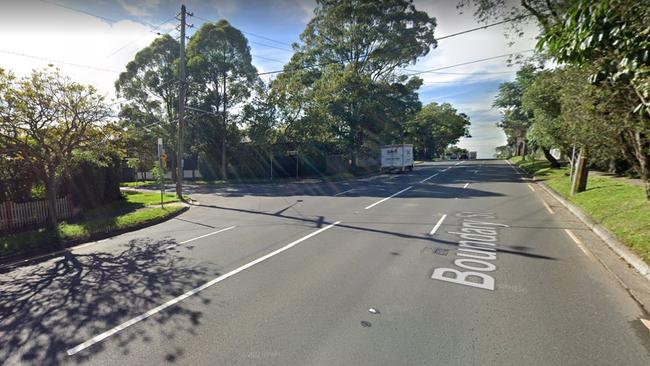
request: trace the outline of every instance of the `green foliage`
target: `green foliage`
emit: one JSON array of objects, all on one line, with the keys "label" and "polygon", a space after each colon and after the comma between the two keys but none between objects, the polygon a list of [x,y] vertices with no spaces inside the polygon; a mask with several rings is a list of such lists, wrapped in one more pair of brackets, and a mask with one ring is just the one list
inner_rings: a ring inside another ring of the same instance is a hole
[{"label": "green foliage", "polygon": [[415,117],[408,122],[406,129],[408,138],[414,142],[416,152],[419,158],[428,159],[442,155],[445,150],[449,145],[457,143],[460,138],[469,136],[469,127],[470,123],[467,115],[460,113],[448,103],[439,104],[435,103],[430,103],[425,106],[417,113]]},{"label": "green foliage", "polygon": [[36,174],[29,165],[25,164],[21,158],[13,156],[10,152],[3,156],[0,150],[0,159],[2,167],[0,170],[0,202],[6,201],[23,202],[33,199],[36,190],[44,196],[45,192],[44,186],[38,183],[38,179]]},{"label": "green foliage", "polygon": [[495,148],[495,153],[494,157],[497,159],[506,159],[511,158],[513,154],[512,155],[511,147],[507,145],[502,145],[504,146],[499,146]]},{"label": "green foliage", "polygon": [[200,109],[209,112],[204,114],[200,112],[194,114],[191,125],[195,132],[193,134],[199,142],[197,148],[213,159],[221,162],[221,176],[227,175],[227,150],[241,141],[241,135],[233,122],[238,118],[228,118],[228,114],[251,97],[251,92],[261,90],[261,82],[253,65],[247,40],[241,32],[232,26],[225,19],[214,23],[204,23],[198,31],[191,38],[187,48],[189,79],[192,83],[190,102]]},{"label": "green foliage", "polygon": [[158,137],[163,137],[171,156],[175,150],[176,132],[176,121],[178,102],[178,92],[177,73],[180,44],[168,34],[155,39],[150,45],[139,51],[127,65],[125,71],[120,74],[115,86],[118,96],[125,98],[128,102],[122,105],[119,114],[121,121],[120,128],[127,131],[120,134],[120,141],[127,156],[139,159],[142,163],[139,167],[140,172],[146,170],[156,159],[156,142]]},{"label": "green foliage", "polygon": [[93,87],[79,84],[60,74],[58,70],[50,71],[33,71],[31,75],[17,80],[13,75],[0,70],[0,146],[6,151],[0,151],[0,159],[6,159],[8,155],[13,159],[17,159],[36,175],[37,179],[44,183],[47,191],[50,214],[48,224],[53,228],[56,224],[55,198],[62,178],[68,174],[75,165],[85,161],[101,162],[106,152],[114,150],[112,143],[104,132],[111,128],[105,124],[110,112],[103,99]]},{"label": "green foliage", "polygon": [[503,113],[503,117],[499,123],[499,127],[503,128],[510,144],[515,144],[522,141],[526,141],[526,134],[532,123],[532,114],[528,111],[522,108],[522,98],[525,91],[535,78],[535,72],[536,68],[532,65],[526,65],[517,72],[516,79],[512,82],[507,82],[500,84],[498,93],[493,102],[493,106],[501,109]]},{"label": "green foliage", "polygon": [[650,220],[650,206],[646,201],[643,187],[608,177],[592,177],[587,190],[574,196],[569,196],[570,182],[567,169],[550,169],[547,161],[517,161],[518,165],[545,182],[553,189],[580,207],[593,218],[608,229],[620,240],[641,256],[646,262],[650,263],[650,228],[648,224]]},{"label": "green foliage", "polygon": [[405,123],[421,108],[416,93],[422,80],[399,77],[393,71],[416,61],[418,57],[426,55],[436,43],[432,34],[436,24],[435,19],[416,9],[411,1],[403,0],[369,1],[365,0],[353,0],[339,1],[319,1],[314,16],[301,35],[302,45],[298,47],[289,64],[285,66],[285,72],[277,77],[271,85],[271,96],[278,106],[279,116],[286,131],[297,144],[307,144],[314,140],[337,142],[340,149],[351,153],[353,168],[356,163],[356,155],[362,148],[402,139]]},{"label": "green foliage", "polygon": [[146,223],[167,218],[177,213],[184,207],[174,203],[178,200],[174,194],[165,195],[165,203],[173,203],[162,208],[150,206],[159,204],[161,195],[154,193],[128,192],[124,199],[97,208],[86,212],[82,217],[72,222],[63,222],[58,225],[56,231],[48,230],[36,230],[0,237],[0,256],[21,253],[39,251],[50,248],[53,243],[60,239],[64,241],[87,240],[97,235],[108,235],[112,232],[137,227]]},{"label": "green foliage", "polygon": [[151,172],[154,178],[154,182],[155,180],[159,186],[164,184],[165,175],[165,171],[160,165],[157,161],[152,165]]},{"label": "green foliage", "polygon": [[110,158],[109,162],[103,166],[91,161],[87,161],[76,164],[74,168],[70,171],[70,175],[65,182],[65,188],[72,194],[72,198],[75,203],[85,209],[91,209],[111,202],[121,198],[120,186],[121,170],[121,160],[118,155],[113,155],[104,159]]},{"label": "green foliage", "polygon": [[639,102],[635,111],[650,113],[650,27],[648,21],[650,17],[650,5],[647,1],[627,0],[599,0],[595,1],[573,1],[562,16],[562,20],[547,27],[542,35],[538,44],[538,49],[546,51],[560,62],[576,65],[594,64],[599,66],[591,76],[591,82],[598,83],[607,80],[629,84],[637,91]]}]

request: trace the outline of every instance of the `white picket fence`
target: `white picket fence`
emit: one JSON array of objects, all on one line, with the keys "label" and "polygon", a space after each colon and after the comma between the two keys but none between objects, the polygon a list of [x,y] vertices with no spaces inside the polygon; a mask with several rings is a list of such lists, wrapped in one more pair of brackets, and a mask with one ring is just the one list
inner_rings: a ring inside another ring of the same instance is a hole
[{"label": "white picket fence", "polygon": [[[0,231],[12,231],[26,226],[41,225],[46,222],[48,215],[47,200],[41,200],[22,203],[8,202],[0,203]],[[56,205],[58,219],[67,219],[73,217],[77,211],[74,206],[70,196],[57,198]]]}]

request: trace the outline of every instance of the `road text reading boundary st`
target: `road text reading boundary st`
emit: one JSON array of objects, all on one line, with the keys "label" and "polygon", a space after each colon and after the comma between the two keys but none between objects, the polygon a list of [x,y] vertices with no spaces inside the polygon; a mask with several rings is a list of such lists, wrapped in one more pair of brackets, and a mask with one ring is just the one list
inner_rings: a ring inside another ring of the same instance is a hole
[{"label": "road text reading boundary st", "polygon": [[456,253],[459,258],[455,259],[453,264],[463,270],[451,268],[435,268],[431,276],[432,279],[493,291],[495,287],[495,278],[485,272],[494,272],[498,267],[491,261],[496,261],[497,257],[496,251],[497,243],[497,228],[508,227],[508,225],[483,221],[497,218],[491,213],[461,212],[456,215],[463,219],[460,232],[447,232],[459,236],[458,249]]}]

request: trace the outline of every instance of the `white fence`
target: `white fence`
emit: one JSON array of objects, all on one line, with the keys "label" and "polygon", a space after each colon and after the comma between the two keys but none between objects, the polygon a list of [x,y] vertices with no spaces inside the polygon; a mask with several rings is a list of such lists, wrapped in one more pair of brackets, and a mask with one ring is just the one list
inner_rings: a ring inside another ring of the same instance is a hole
[{"label": "white fence", "polygon": [[[202,176],[199,170],[184,170],[184,178],[202,178]],[[137,174],[137,178],[139,179],[150,180],[154,180],[154,175],[150,172],[138,172]],[[165,179],[171,180],[172,176],[171,172],[167,171],[165,175]]]},{"label": "white fence", "polygon": [[[26,226],[41,225],[46,222],[48,215],[47,201],[44,200],[21,203],[8,202],[0,203],[0,231],[12,231]],[[77,211],[74,207],[70,196],[58,198],[56,202],[57,215],[58,219],[67,219],[73,217]]]}]

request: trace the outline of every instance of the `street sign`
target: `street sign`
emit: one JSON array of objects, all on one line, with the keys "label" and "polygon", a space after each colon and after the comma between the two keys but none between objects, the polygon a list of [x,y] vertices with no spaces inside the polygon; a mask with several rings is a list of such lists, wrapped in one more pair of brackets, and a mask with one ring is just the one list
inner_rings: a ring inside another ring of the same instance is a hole
[{"label": "street sign", "polygon": [[167,164],[168,158],[167,154],[163,151],[161,155],[160,156],[161,162],[161,166],[163,169],[167,168]]}]

